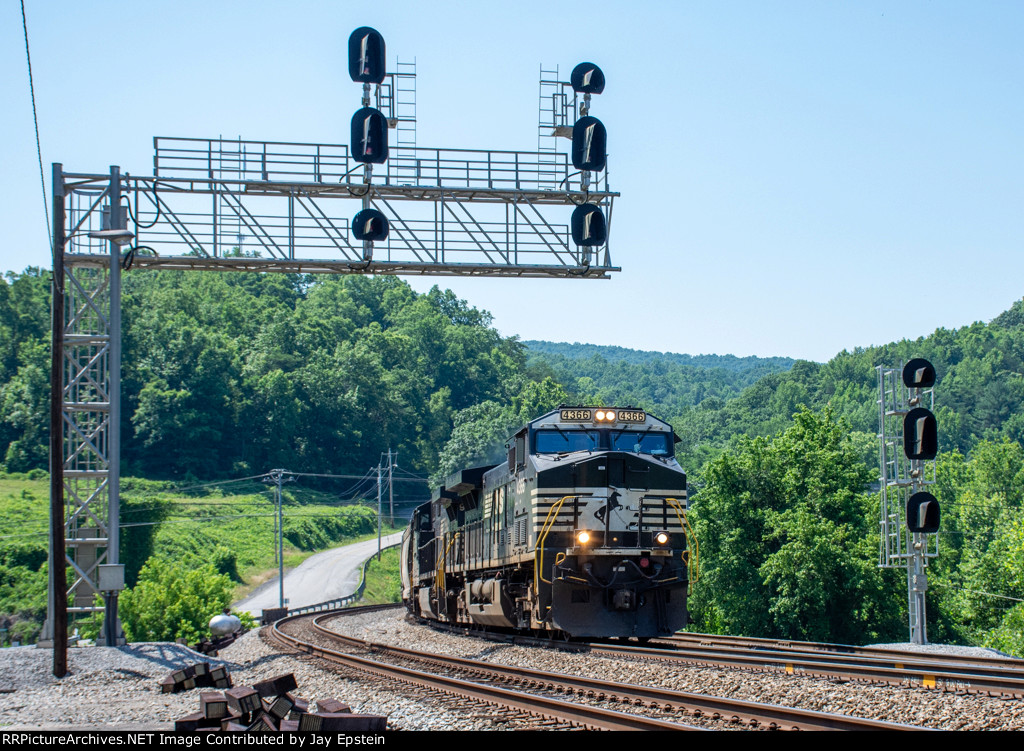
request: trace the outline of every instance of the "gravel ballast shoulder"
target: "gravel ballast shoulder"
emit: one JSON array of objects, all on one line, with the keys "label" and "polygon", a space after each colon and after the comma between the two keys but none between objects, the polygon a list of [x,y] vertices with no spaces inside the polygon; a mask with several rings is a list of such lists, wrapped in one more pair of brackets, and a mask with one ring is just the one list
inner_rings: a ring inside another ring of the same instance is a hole
[{"label": "gravel ballast shoulder", "polygon": [[378,690],[371,679],[348,677],[314,666],[309,660],[278,654],[253,630],[220,652],[219,658],[209,658],[180,645],[163,643],[137,644],[119,648],[95,647],[71,648],[68,652],[69,675],[57,680],[52,674],[52,651],[33,647],[0,649],[0,690],[13,691],[0,694],[0,726],[7,730],[46,729],[118,729],[173,730],[174,720],[199,710],[199,689],[173,694],[161,694],[158,679],[183,666],[205,661],[228,666],[235,686],[251,684],[284,673],[295,673],[299,695],[311,701],[333,697],[348,703],[354,712],[388,715],[390,730],[445,730],[466,726],[463,719],[388,692]]}]

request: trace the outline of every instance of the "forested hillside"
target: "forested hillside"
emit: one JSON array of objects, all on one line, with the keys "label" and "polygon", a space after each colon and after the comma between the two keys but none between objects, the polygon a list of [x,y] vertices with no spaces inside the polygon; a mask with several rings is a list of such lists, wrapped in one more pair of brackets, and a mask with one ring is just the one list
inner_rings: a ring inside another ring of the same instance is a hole
[{"label": "forested hillside", "polygon": [[551,376],[574,393],[590,395],[602,403],[644,406],[656,410],[659,416],[678,415],[708,399],[729,400],[764,376],[789,369],[794,361],[787,358],[764,358],[709,355],[691,356],[681,354],[639,351],[619,347],[527,341],[528,367],[533,376]]},{"label": "forested hillside", "polygon": [[630,349],[622,347],[576,343],[566,343],[532,340],[527,340],[523,342],[531,357],[540,355],[550,363],[588,360],[599,358],[609,362],[621,362],[645,365],[664,364],[677,365],[710,370],[723,370],[739,374],[747,385],[767,373],[785,370],[792,366],[794,360],[786,357],[761,358],[752,356],[742,357],[715,354],[693,355],[668,352],[658,352]]},{"label": "forested hillside", "polygon": [[[877,367],[924,356],[937,367],[935,395],[941,450],[935,492],[942,504],[941,553],[930,569],[929,618],[934,638],[983,643],[1024,654],[1024,413],[1024,302],[989,322],[936,332],[921,339],[841,352],[825,364],[791,360],[657,354],[617,348],[530,342],[501,337],[488,314],[437,288],[420,295],[399,279],[136,271],[125,275],[122,475],[167,480],[240,478],[283,466],[293,471],[363,474],[389,448],[400,453],[402,466],[437,478],[466,463],[496,460],[513,429],[559,403],[636,405],[670,421],[680,437],[678,457],[689,473],[691,506],[704,572],[691,601],[698,628],[791,638],[898,639],[906,633],[906,590],[898,572],[877,569],[877,496],[867,492],[877,477]],[[41,472],[47,465],[49,374],[49,273],[30,269],[0,280],[0,452],[4,472]],[[42,545],[11,540],[0,548],[2,600],[22,602],[18,581],[41,581],[18,572],[43,570]]]},{"label": "forested hillside", "polygon": [[1024,441],[1024,303],[1019,301],[989,324],[980,322],[955,330],[939,329],[927,337],[841,352],[825,364],[799,360],[736,358],[718,365],[713,357],[701,356],[699,368],[670,354],[658,359],[655,354],[586,345],[554,345],[544,342],[528,342],[532,372],[552,374],[570,390],[593,394],[601,401],[642,405],[670,421],[684,442],[677,448],[685,465],[693,471],[739,436],[769,436],[784,431],[801,405],[817,411],[829,405],[836,416],[845,418],[862,443],[873,441],[878,428],[876,365],[894,366],[913,357],[926,357],[937,369],[935,396],[941,448],[967,453],[980,439]]},{"label": "forested hillside", "polygon": [[[158,478],[195,477],[205,479],[248,475],[278,466],[298,471],[364,472],[389,448],[399,451],[404,467],[432,470],[458,411],[487,400],[511,401],[523,386],[525,355],[518,341],[501,337],[490,325],[490,317],[437,288],[421,296],[396,277],[329,277],[171,272],[126,274],[124,292],[122,474]],[[7,472],[47,467],[49,343],[49,275],[31,268],[0,283],[0,454]]]}]

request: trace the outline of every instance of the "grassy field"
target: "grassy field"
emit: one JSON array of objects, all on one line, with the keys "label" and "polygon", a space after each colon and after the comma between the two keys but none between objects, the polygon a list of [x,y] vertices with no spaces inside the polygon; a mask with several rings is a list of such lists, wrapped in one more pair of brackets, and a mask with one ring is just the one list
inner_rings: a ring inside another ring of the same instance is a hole
[{"label": "grassy field", "polygon": [[[121,560],[126,566],[126,584],[133,586],[145,561],[154,555],[184,562],[211,563],[235,582],[235,601],[277,573],[277,511],[272,488],[257,482],[226,484],[222,486],[182,487],[171,483],[124,477],[121,484]],[[10,627],[23,622],[19,635],[24,642],[30,638],[31,623],[41,624],[45,606],[49,505],[49,481],[45,473],[34,472],[30,475],[0,475],[0,629],[6,619]],[[282,492],[285,569],[290,569],[320,550],[377,536],[376,504],[341,502],[336,494],[291,483]],[[385,526],[384,534],[397,530]],[[397,561],[394,570],[397,583]]]}]

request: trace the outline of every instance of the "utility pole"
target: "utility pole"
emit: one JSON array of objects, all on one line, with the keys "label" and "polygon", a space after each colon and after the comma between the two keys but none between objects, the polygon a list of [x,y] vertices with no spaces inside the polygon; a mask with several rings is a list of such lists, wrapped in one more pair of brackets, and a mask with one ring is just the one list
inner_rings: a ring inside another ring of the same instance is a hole
[{"label": "utility pole", "polygon": [[397,465],[397,451],[395,454],[394,462],[392,462],[390,447],[388,450],[388,479],[389,501],[389,522],[392,528],[394,527],[393,489],[393,467]]},{"label": "utility pole", "polygon": [[289,472],[284,469],[272,469],[264,479],[264,483],[276,483],[277,529],[277,557],[279,572],[279,607],[283,608],[285,604],[283,578],[283,528],[282,505],[282,482],[293,482],[295,478],[290,475],[285,481],[284,476]]},{"label": "utility pole", "polygon": [[65,243],[65,195],[62,165],[56,162],[53,166],[53,250],[51,356],[50,435],[50,502],[49,587],[48,615],[52,625],[53,651],[53,676],[63,678],[67,673],[67,628],[68,622],[66,572],[67,567],[64,510],[63,391],[65,312],[64,305],[65,295],[64,247]]},{"label": "utility pole", "polygon": [[381,549],[382,504],[382,490],[381,486],[382,476],[382,468],[379,461],[376,468],[377,472],[377,496],[378,526],[378,543],[377,560],[379,561],[381,557]]}]

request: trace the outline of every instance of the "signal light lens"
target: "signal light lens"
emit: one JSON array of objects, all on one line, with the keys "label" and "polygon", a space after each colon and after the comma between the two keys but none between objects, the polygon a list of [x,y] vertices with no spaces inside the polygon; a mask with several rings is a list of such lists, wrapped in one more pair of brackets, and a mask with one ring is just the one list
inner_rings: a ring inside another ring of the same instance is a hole
[{"label": "signal light lens", "polygon": [[910,532],[932,534],[938,531],[940,524],[940,510],[938,500],[931,494],[927,492],[919,492],[910,496],[907,502],[906,511],[906,523]]},{"label": "signal light lens", "polygon": [[353,31],[349,39],[348,45],[350,78],[356,82],[381,84],[386,76],[386,46],[382,35],[374,29],[369,27],[361,27]]},{"label": "signal light lens", "polygon": [[584,545],[590,542],[591,538],[589,531],[579,531],[576,537],[578,543]]},{"label": "signal light lens", "polygon": [[603,73],[598,66],[588,62],[584,62],[576,66],[573,70],[570,76],[570,84],[574,91],[578,93],[584,93],[599,94],[603,92],[605,85],[605,78]]},{"label": "signal light lens", "polygon": [[605,127],[597,118],[588,116],[580,118],[574,125],[572,139],[572,161],[575,169],[580,170],[599,172],[605,168],[607,157],[607,135]]},{"label": "signal light lens", "polygon": [[584,247],[602,246],[607,240],[607,226],[605,218],[601,210],[597,205],[589,203],[579,204],[573,212],[570,223],[573,241],[578,245]]},{"label": "signal light lens", "polygon": [[929,361],[923,358],[916,358],[909,361],[904,367],[902,373],[902,379],[906,387],[911,388],[930,388],[935,384],[936,374],[934,367]]},{"label": "signal light lens", "polygon": [[937,439],[937,420],[931,411],[922,407],[918,407],[909,411],[904,418],[904,450],[907,457],[912,460],[923,460],[928,461],[934,459],[937,453],[938,446]]},{"label": "signal light lens", "polygon": [[389,230],[389,223],[384,214],[377,210],[368,208],[357,213],[352,222],[353,233],[357,240],[382,241],[387,238]]}]

